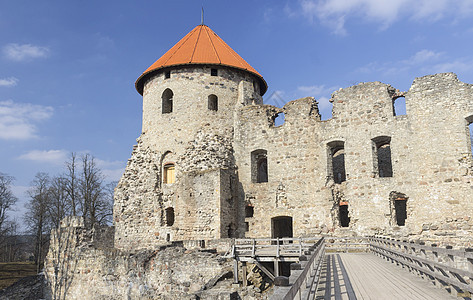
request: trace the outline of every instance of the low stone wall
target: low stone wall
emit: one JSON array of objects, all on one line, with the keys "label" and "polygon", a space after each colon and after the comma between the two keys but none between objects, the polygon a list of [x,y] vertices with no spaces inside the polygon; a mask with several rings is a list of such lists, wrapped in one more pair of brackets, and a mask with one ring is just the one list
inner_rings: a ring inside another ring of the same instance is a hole
[{"label": "low stone wall", "polygon": [[[241,288],[232,285],[232,259],[221,255],[230,249],[231,239],[208,241],[207,249],[202,249],[203,241],[174,242],[167,246],[161,246],[151,250],[127,251],[113,248],[113,243],[106,242],[113,234],[113,229],[104,227],[87,230],[77,218],[63,220],[62,227],[52,231],[51,245],[45,264],[45,276],[48,282],[52,299],[207,299],[231,299],[240,297],[246,299],[263,299],[251,287]],[[210,245],[215,246],[214,252],[208,249]]]}]

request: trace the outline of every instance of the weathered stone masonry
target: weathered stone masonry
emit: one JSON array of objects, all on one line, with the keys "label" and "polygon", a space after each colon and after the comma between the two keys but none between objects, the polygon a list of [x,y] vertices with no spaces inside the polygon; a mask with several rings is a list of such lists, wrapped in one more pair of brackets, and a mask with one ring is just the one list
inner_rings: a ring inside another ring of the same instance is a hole
[{"label": "weathered stone masonry", "polygon": [[[453,72],[416,78],[409,90],[404,92],[381,82],[362,83],[332,93],[333,118],[321,121],[316,99],[309,97],[291,101],[281,108],[263,104],[262,97],[267,88],[263,78],[205,25],[200,25],[141,75],[136,84],[138,92],[143,95],[143,127],[123,175],[115,191],[114,229],[97,229],[89,236],[79,221],[66,220],[59,239],[53,238],[46,269],[53,291],[67,294],[69,299],[82,299],[83,295],[97,299],[193,299],[206,293],[242,293],[228,285],[219,290],[217,282],[224,282],[229,273],[229,264],[218,255],[191,250],[196,247],[215,248],[225,254],[232,237],[265,237],[378,234],[459,246],[473,246],[473,161],[468,125],[473,122],[473,85],[461,82]],[[406,97],[406,115],[396,115],[393,104],[398,97]],[[276,115],[285,114],[285,122],[278,127],[274,123]],[[86,282],[94,282],[85,292],[81,292]],[[166,247],[181,241],[185,247]],[[58,281],[58,274],[65,274],[66,281]],[[57,260],[62,252],[63,262]]]}]

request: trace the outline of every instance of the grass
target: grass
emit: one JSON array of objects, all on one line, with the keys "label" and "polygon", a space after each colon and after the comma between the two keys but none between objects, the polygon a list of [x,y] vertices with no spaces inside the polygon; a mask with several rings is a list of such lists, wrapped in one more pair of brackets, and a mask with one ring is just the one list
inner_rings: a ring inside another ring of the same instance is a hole
[{"label": "grass", "polygon": [[10,263],[0,263],[0,290],[5,288],[11,285],[21,278],[37,274],[36,273],[36,264],[29,262],[14,262]]}]

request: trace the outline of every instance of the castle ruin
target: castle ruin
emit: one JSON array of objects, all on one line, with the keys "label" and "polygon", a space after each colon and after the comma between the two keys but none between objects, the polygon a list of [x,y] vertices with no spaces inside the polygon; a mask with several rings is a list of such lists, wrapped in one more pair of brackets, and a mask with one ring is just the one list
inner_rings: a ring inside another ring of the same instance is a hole
[{"label": "castle ruin", "polygon": [[[96,229],[105,242],[84,236],[83,224],[76,220],[65,221],[63,233],[67,233],[68,246],[78,259],[66,271],[54,269],[61,251],[61,237],[56,235],[48,259],[47,271],[49,278],[72,298],[87,295],[106,300],[105,294],[152,300],[154,294],[184,297],[195,293],[211,280],[225,277],[231,268],[212,253],[183,251],[179,259],[173,259],[177,254],[162,247],[178,242],[198,248],[214,248],[224,252],[232,238],[287,237],[309,237],[325,235],[385,235],[444,242],[454,245],[473,246],[473,160],[468,126],[473,122],[473,85],[461,82],[453,72],[416,78],[408,92],[380,82],[361,83],[332,93],[333,112],[331,119],[322,122],[316,99],[309,97],[292,101],[280,108],[262,103],[267,87],[264,78],[207,26],[200,24],[145,71],[136,82],[136,89],[143,97],[143,116],[142,131],[115,192],[114,215],[114,230]],[[393,104],[400,96],[406,99],[406,115],[396,115]],[[60,272],[76,274],[69,284],[57,282]],[[80,288],[91,280],[95,282],[84,295]],[[282,125],[275,125],[275,118],[282,113],[286,118]]]}]

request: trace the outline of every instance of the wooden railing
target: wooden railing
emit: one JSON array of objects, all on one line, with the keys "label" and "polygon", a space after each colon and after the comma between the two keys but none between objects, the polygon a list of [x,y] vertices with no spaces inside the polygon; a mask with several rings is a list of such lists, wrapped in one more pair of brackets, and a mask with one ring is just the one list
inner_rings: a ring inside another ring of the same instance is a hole
[{"label": "wooden railing", "polygon": [[417,243],[410,242],[378,237],[367,237],[370,244],[370,251],[396,264],[407,268],[421,277],[430,281],[436,285],[444,288],[452,294],[461,297],[470,297],[473,293],[473,248],[458,250],[446,245],[445,249],[434,244],[427,246],[423,242]]},{"label": "wooden railing", "polygon": [[236,239],[233,246],[232,252],[232,256],[237,258],[241,261],[245,261],[251,258],[256,258],[260,261],[271,261],[273,257],[281,258],[281,261],[297,261],[300,256],[318,241],[321,239],[319,238],[269,238],[265,239]]},{"label": "wooden railing", "polygon": [[325,237],[326,248],[326,252],[346,252],[344,253],[353,252],[368,252],[370,245],[366,237]]},{"label": "wooden railing", "polygon": [[320,238],[306,253],[311,255],[308,261],[306,256],[300,256],[300,263],[295,263],[291,264],[291,276],[288,278],[280,277],[275,279],[275,283],[276,287],[271,299],[275,300],[278,299],[288,300],[297,299],[309,299],[309,295],[314,295],[319,283],[321,270],[322,269],[323,259],[325,255],[325,242],[324,238]]}]

